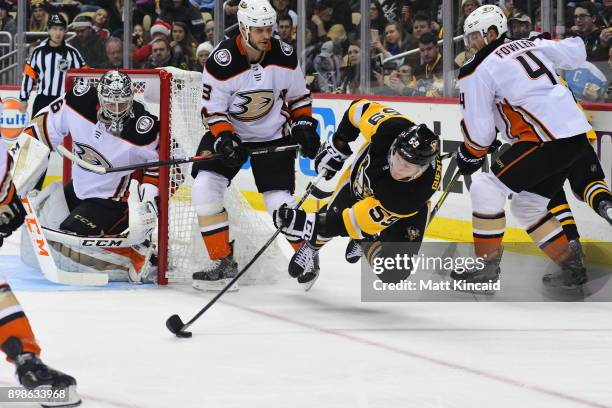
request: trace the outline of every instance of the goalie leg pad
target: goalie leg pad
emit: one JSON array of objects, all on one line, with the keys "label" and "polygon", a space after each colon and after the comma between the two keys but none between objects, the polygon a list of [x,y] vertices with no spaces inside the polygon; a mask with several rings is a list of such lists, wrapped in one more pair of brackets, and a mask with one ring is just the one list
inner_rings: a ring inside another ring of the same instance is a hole
[{"label": "goalie leg pad", "polygon": [[13,166],[11,170],[11,175],[19,196],[24,196],[32,190],[43,175],[48,167],[50,150],[46,145],[35,138],[23,132],[13,141],[8,145],[7,149],[13,160]]}]

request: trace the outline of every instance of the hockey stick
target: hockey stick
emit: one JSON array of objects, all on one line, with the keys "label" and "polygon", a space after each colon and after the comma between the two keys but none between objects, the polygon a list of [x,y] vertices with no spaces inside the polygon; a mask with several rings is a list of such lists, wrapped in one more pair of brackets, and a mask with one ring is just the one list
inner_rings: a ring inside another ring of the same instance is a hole
[{"label": "hockey stick", "polygon": [[52,256],[49,244],[45,236],[37,215],[31,203],[29,196],[20,198],[26,210],[27,215],[24,223],[32,244],[34,252],[44,276],[51,282],[68,285],[76,285],[103,286],[108,284],[108,275],[104,273],[90,273],[70,272],[64,271],[58,268]]},{"label": "hockey stick", "polygon": [[[190,157],[135,164],[117,167],[106,168],[105,166],[92,164],[80,158],[62,145],[58,145],[56,149],[61,155],[86,170],[92,172],[99,174],[128,171],[152,167],[165,166],[169,166],[181,164],[222,158],[221,154],[214,153]],[[295,150],[299,149],[299,145],[288,145],[284,146],[271,147],[249,150],[249,155],[257,155],[280,152]]]},{"label": "hockey stick", "polygon": [[[190,326],[203,314],[222,297],[225,292],[231,288],[250,267],[263,253],[267,249],[280,233],[282,229],[278,228],[270,238],[253,257],[231,281],[212,299],[190,320],[186,323],[184,323],[177,313],[169,317],[166,322],[166,327],[178,337],[185,338],[193,336],[191,332],[185,330]],[[315,187],[325,175],[325,172],[321,172],[314,180],[309,183],[301,199],[294,208],[296,209],[300,208]]]}]

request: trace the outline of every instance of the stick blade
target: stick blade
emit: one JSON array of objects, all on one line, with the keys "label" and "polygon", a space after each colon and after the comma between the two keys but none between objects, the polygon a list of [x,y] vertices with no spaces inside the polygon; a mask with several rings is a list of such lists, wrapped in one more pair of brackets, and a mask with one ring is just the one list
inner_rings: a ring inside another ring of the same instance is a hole
[{"label": "stick blade", "polygon": [[166,326],[168,329],[170,331],[178,337],[191,337],[191,332],[183,331],[184,324],[181,319],[176,313],[168,318],[166,322]]}]

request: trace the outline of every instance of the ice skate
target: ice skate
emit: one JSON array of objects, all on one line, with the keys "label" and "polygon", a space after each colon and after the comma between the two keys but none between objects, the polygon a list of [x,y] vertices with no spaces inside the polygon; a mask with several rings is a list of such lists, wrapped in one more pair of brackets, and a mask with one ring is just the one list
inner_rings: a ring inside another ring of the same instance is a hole
[{"label": "ice skate", "polygon": [[295,253],[291,259],[288,269],[289,273],[292,277],[297,278],[298,282],[302,285],[305,291],[309,291],[312,287],[318,278],[320,270],[319,261],[318,248],[312,246],[309,242],[305,242]]},{"label": "ice skate", "polygon": [[457,290],[473,293],[493,294],[495,292],[491,289],[475,290],[471,289],[469,284],[494,284],[498,282],[501,273],[500,264],[503,252],[503,248],[500,248],[497,255],[491,260],[485,260],[483,268],[475,267],[471,269],[466,269],[464,272],[452,271],[450,275],[453,280],[460,282],[466,286],[465,291],[460,288]]},{"label": "ice skate", "polygon": [[584,256],[580,242],[576,240],[573,240],[568,243],[572,253],[571,258],[565,261],[560,264],[560,269],[553,273],[544,275],[542,279],[544,285],[551,288],[558,288],[572,290],[581,288],[588,280],[586,269],[584,265]]},{"label": "ice skate", "polygon": [[[212,264],[210,268],[206,270],[194,273],[192,276],[193,282],[192,286],[196,289],[206,291],[220,291],[237,275],[238,271],[237,262],[234,260],[233,251],[227,257],[217,260],[211,260]],[[227,291],[235,291],[239,290],[237,282]]]}]

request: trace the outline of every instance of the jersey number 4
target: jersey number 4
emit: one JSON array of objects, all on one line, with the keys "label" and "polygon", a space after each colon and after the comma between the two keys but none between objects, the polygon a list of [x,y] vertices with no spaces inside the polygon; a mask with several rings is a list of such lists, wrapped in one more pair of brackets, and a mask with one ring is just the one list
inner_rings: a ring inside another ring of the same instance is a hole
[{"label": "jersey number 4", "polygon": [[[521,55],[517,56],[516,59],[522,66],[526,72],[529,77],[533,79],[538,79],[544,75],[546,75],[554,86],[557,82],[554,76],[548,69],[541,60],[530,51],[528,51]],[[529,59],[537,67],[536,69],[532,68],[532,64],[526,60]]]}]

